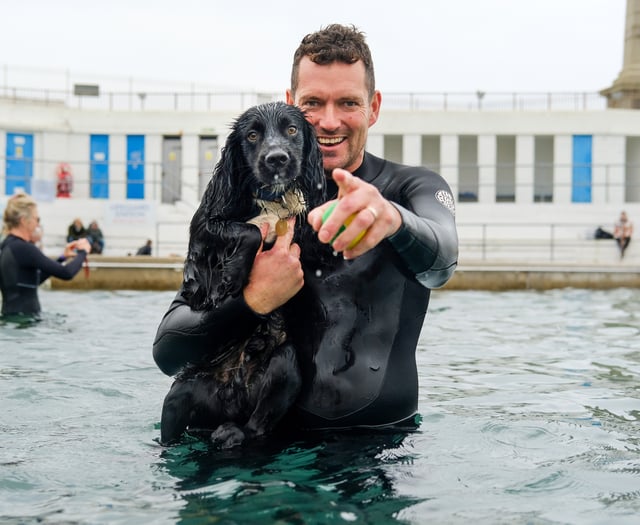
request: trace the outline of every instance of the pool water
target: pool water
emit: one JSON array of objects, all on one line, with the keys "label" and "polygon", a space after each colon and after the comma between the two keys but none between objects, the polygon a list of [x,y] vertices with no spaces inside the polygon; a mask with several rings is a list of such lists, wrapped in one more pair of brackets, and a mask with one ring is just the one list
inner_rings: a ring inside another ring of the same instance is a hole
[{"label": "pool water", "polygon": [[219,453],[195,437],[168,449],[157,444],[161,403],[171,383],[153,364],[151,347],[156,327],[174,294],[170,292],[69,292],[42,290],[39,295],[46,314],[41,322],[29,325],[0,322],[0,523],[245,524],[380,524],[393,523],[636,524],[640,511],[640,295],[637,290],[598,291],[568,289],[543,292],[434,292],[417,354],[420,376],[420,427],[415,432],[358,432],[272,439],[253,447]]}]

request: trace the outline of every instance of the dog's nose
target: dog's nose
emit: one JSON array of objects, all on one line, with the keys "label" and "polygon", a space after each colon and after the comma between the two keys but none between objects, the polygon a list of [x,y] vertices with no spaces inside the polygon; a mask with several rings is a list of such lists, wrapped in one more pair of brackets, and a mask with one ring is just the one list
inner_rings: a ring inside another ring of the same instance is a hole
[{"label": "dog's nose", "polygon": [[272,168],[280,168],[284,166],[288,163],[289,159],[289,155],[285,152],[281,150],[277,151],[273,151],[267,154],[265,158],[265,162]]}]

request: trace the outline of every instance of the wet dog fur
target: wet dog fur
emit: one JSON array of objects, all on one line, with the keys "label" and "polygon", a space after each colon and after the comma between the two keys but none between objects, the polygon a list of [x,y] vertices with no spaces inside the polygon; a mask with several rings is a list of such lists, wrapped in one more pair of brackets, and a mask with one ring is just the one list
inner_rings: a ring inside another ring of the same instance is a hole
[{"label": "wet dog fur", "polygon": [[[189,247],[184,269],[183,294],[193,310],[211,310],[223,304],[226,299],[238,296],[246,286],[251,267],[262,240],[258,225],[265,221],[271,224],[265,247],[272,239],[275,222],[286,215],[298,215],[294,239],[303,250],[316,239],[304,216],[305,212],[325,201],[325,182],[321,156],[313,128],[298,108],[279,102],[252,107],[237,118],[200,204],[191,221]],[[295,348],[287,336],[287,322],[281,308],[272,313],[247,337],[238,337],[212,350],[209,361],[188,366],[178,374],[164,401],[161,420],[161,443],[167,444],[178,440],[185,430],[206,429],[219,447],[228,448],[242,444],[245,440],[271,432],[293,404],[300,390],[301,380]]]}]

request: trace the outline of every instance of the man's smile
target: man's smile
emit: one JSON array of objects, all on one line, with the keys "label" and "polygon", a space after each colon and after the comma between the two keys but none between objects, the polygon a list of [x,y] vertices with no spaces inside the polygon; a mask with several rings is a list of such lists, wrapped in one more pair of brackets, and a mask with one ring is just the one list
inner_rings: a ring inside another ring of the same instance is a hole
[{"label": "man's smile", "polygon": [[342,143],[345,139],[346,141],[346,137],[318,137],[317,139],[318,143],[322,146],[333,146]]}]

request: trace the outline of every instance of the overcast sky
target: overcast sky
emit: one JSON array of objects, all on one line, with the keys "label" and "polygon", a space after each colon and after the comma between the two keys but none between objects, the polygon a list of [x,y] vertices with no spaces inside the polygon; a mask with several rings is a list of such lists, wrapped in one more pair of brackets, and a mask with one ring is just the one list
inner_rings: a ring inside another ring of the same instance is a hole
[{"label": "overcast sky", "polygon": [[387,0],[323,0],[318,2],[267,0],[39,0],[0,0],[0,82],[11,82],[13,71],[22,67],[70,70],[76,76],[80,73],[159,80],[223,88],[282,92],[288,85],[292,54],[304,35],[332,22],[353,23],[366,33],[374,57],[378,88],[385,92],[473,92],[480,90],[492,92],[597,91],[610,85],[622,69],[626,0]]}]

